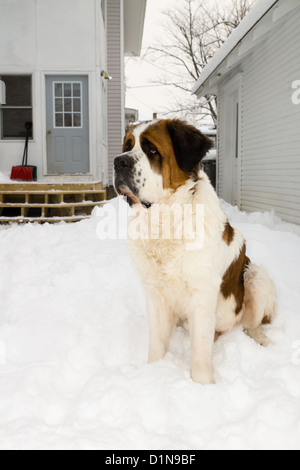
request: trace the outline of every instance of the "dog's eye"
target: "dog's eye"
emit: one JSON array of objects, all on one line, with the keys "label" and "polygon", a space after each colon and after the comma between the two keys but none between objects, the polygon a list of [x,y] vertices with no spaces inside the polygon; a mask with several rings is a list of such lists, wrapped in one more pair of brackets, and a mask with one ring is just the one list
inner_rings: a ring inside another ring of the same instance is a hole
[{"label": "dog's eye", "polygon": [[159,152],[153,143],[150,142],[147,138],[143,138],[141,142],[141,145],[142,149],[149,159],[153,158],[159,155],[160,155]]}]

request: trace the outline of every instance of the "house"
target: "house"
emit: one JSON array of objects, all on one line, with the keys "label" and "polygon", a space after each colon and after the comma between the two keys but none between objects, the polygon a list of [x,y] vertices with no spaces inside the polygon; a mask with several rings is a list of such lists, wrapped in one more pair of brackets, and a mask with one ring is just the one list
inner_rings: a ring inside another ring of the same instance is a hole
[{"label": "house", "polygon": [[139,119],[139,111],[136,109],[130,108],[126,108],[125,111],[125,127],[127,132],[129,128],[129,127],[133,124],[137,122]]},{"label": "house", "polygon": [[217,149],[217,141],[216,143],[217,136],[217,132],[215,126],[204,126],[200,128],[201,132],[209,137],[212,142],[212,147],[205,157],[202,160],[202,168],[207,175],[210,179],[212,185],[216,190],[216,171]]},{"label": "house", "polygon": [[261,211],[274,209],[277,215],[289,222],[300,224],[300,108],[298,99],[300,83],[299,54],[300,38],[300,0],[259,0],[255,6],[228,39],[206,67],[192,91],[200,97],[216,95],[218,102],[218,148],[217,171],[217,192],[220,197],[246,211]]},{"label": "house", "polygon": [[100,182],[104,186],[111,184],[113,159],[120,151],[125,129],[124,55],[140,55],[146,4],[145,0],[0,0],[0,172],[9,173],[12,166],[21,163],[26,132],[24,123],[33,122],[29,144],[29,163],[38,167],[38,181],[43,183]]}]

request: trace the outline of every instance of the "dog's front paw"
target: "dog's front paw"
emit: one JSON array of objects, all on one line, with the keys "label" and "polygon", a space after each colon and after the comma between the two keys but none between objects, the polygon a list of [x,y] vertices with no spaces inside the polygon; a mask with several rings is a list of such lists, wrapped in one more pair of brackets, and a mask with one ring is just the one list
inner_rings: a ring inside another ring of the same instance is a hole
[{"label": "dog's front paw", "polygon": [[213,384],[215,384],[212,368],[203,368],[195,367],[191,369],[191,377],[194,382],[204,385]]},{"label": "dog's front paw", "polygon": [[155,347],[150,348],[148,358],[148,362],[151,363],[155,362],[164,358],[166,354],[166,349],[162,346],[154,348]]}]

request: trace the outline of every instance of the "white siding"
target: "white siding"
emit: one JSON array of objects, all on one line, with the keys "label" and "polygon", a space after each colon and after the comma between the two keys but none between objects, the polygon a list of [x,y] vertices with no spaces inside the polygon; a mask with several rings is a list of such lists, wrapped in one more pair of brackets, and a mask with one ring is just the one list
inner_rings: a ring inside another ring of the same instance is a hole
[{"label": "white siding", "polygon": [[108,174],[109,184],[112,184],[113,174],[113,162],[115,157],[120,154],[122,146],[122,142],[124,135],[124,101],[123,78],[124,69],[123,58],[124,54],[123,33],[123,7],[123,0],[109,0],[107,3],[107,49],[108,72],[114,79],[108,83]]},{"label": "white siding", "polygon": [[[243,61],[242,122],[242,146],[241,150],[242,168],[241,195],[241,209],[248,211],[274,209],[277,215],[290,222],[300,223],[300,106],[292,104],[292,83],[299,78],[299,74],[300,12],[299,8],[288,15],[281,24],[273,28],[251,55]],[[219,195],[222,196],[225,182],[223,176],[223,165],[227,163],[223,148],[224,108],[223,86],[220,86],[219,103],[219,159]]]}]

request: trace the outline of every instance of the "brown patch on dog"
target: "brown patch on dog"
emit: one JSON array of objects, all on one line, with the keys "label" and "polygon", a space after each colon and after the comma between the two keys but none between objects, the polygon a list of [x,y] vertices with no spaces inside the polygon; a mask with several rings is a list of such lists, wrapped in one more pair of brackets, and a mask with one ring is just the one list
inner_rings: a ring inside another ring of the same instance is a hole
[{"label": "brown patch on dog", "polygon": [[222,237],[224,242],[227,243],[228,247],[231,244],[234,238],[235,233],[234,229],[230,224],[228,220],[225,225],[224,231]]},{"label": "brown patch on dog", "polygon": [[159,155],[156,156],[152,158],[151,157],[150,164],[152,169],[155,173],[160,174],[162,173],[162,157]]},{"label": "brown patch on dog", "polygon": [[221,332],[216,331],[215,333],[214,342],[218,342],[216,341],[224,334]]},{"label": "brown patch on dog", "polygon": [[135,138],[132,132],[135,126],[131,126],[129,130],[124,139],[122,150],[123,153],[131,151],[134,148],[135,144]]},{"label": "brown patch on dog", "polygon": [[236,307],[235,312],[237,316],[240,313],[243,307],[245,294],[244,275],[245,270],[250,263],[250,259],[246,255],[246,247],[245,242],[237,259],[231,264],[226,272],[223,277],[223,280],[221,286],[221,292],[225,299],[228,299],[232,294],[236,301]]},{"label": "brown patch on dog", "polygon": [[175,154],[172,141],[167,128],[168,119],[163,121],[159,121],[148,127],[140,136],[140,143],[144,139],[146,139],[156,147],[159,153],[160,154],[149,161],[154,171],[162,175],[163,181],[164,189],[177,189],[187,181],[191,175],[182,170],[178,165]]},{"label": "brown patch on dog", "polygon": [[272,322],[269,316],[265,316],[262,321],[262,325],[270,325]]},{"label": "brown patch on dog", "polygon": [[148,156],[151,168],[152,168],[153,172],[161,175],[162,171],[162,157],[158,151],[158,150],[155,145],[151,142],[144,136],[140,138],[140,142],[143,152]]},{"label": "brown patch on dog", "polygon": [[172,120],[167,120],[166,125],[171,138],[178,166],[185,172],[191,174],[198,174],[200,167],[200,163],[206,154],[213,146],[212,141],[205,135],[193,126],[186,123],[186,122],[176,119]]}]

